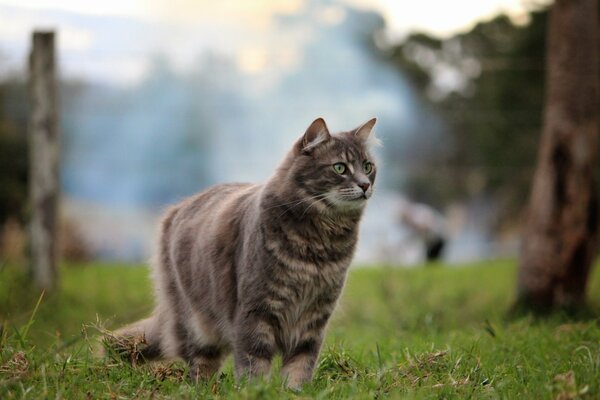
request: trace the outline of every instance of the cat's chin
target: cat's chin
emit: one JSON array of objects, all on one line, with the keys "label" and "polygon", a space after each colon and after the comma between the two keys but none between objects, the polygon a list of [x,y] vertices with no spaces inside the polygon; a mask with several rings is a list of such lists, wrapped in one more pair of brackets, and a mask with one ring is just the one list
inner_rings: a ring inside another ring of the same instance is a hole
[{"label": "cat's chin", "polygon": [[362,196],[352,199],[334,199],[332,202],[336,211],[343,212],[347,212],[358,211],[362,210],[365,206],[367,202],[368,198]]}]

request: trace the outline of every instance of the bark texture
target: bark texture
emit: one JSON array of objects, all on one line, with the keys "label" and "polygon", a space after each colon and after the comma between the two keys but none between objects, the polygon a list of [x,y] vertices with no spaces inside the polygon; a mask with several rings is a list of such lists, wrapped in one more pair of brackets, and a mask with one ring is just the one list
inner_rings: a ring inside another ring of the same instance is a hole
[{"label": "bark texture", "polygon": [[596,253],[598,232],[598,215],[597,192],[594,180],[594,166],[597,159],[598,104],[598,0],[557,0],[552,7],[548,30],[546,102],[541,142],[528,210],[518,277],[518,305],[536,309],[567,308],[578,307],[584,303],[587,279]]},{"label": "bark texture", "polygon": [[59,187],[58,171],[59,161],[59,151],[55,51],[54,32],[34,32],[33,37],[33,45],[30,57],[30,74],[29,78],[30,104],[29,139],[30,167],[30,198],[31,206],[30,237],[31,259],[34,284],[49,291],[55,287],[57,279],[57,223]]}]

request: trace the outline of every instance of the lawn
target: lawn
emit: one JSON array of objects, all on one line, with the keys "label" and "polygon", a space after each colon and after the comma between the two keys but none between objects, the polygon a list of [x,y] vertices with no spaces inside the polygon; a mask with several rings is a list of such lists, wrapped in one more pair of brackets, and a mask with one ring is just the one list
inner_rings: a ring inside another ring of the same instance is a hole
[{"label": "lawn", "polygon": [[513,262],[504,261],[457,267],[432,267],[416,269],[364,268],[352,270],[342,298],[331,322],[314,381],[298,394],[285,390],[276,372],[269,380],[235,384],[230,360],[221,373],[210,381],[195,385],[185,379],[185,367],[182,363],[152,364],[135,368],[123,363],[97,356],[98,332],[95,326],[114,327],[146,315],[151,309],[151,287],[146,268],[113,265],[79,265],[62,268],[61,291],[42,298],[38,308],[39,292],[28,287],[26,278],[19,270],[4,266],[0,272],[0,398],[239,398],[243,399],[318,398],[462,398],[600,398],[600,268],[595,269],[589,289],[591,309],[574,320],[560,314],[537,320],[531,316],[507,317],[514,294],[515,267]]}]

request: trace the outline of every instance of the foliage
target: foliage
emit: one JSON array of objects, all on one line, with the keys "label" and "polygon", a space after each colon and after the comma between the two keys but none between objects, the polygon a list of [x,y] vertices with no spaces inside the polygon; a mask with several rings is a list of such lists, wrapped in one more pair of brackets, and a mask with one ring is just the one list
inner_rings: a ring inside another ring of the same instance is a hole
[{"label": "foliage", "polygon": [[[426,104],[442,116],[447,129],[444,133],[449,146],[427,153],[420,152],[413,162],[408,192],[414,197],[434,204],[481,194],[485,194],[498,200],[504,213],[514,218],[528,192],[536,156],[538,140],[541,131],[545,69],[545,41],[547,10],[531,11],[527,25],[515,25],[507,16],[499,16],[489,21],[480,23],[470,31],[442,40],[422,34],[414,34],[390,50],[389,61],[405,73]],[[415,148],[423,147],[417,142],[407,146],[406,157],[411,157]]]},{"label": "foliage", "polygon": [[600,396],[600,327],[593,315],[598,313],[600,304],[600,275],[597,271],[590,281],[591,302],[596,307],[576,321],[557,315],[541,320],[525,317],[506,319],[505,313],[511,302],[510,294],[515,270],[512,262],[488,262],[475,266],[410,270],[387,268],[369,268],[354,270],[351,274],[343,297],[332,321],[314,381],[298,394],[283,390],[277,372],[271,379],[236,385],[229,361],[221,374],[210,381],[195,385],[186,380],[184,365],[177,362],[134,367],[96,355],[98,339],[94,334],[97,319],[110,327],[144,316],[151,308],[149,279],[146,269],[97,265],[63,270],[63,290],[52,297],[44,297],[36,313],[32,313],[40,296],[28,288],[23,280],[17,285],[21,271],[6,267],[0,273],[0,314],[3,328],[0,337],[0,398],[38,398],[42,397],[91,398],[346,398],[594,398]]},{"label": "foliage", "polygon": [[27,139],[26,135],[27,113],[24,86],[18,79],[10,78],[0,82],[0,228],[10,216],[19,221],[23,221],[25,210],[23,205],[26,204],[27,192],[27,170],[28,166],[27,153]]}]

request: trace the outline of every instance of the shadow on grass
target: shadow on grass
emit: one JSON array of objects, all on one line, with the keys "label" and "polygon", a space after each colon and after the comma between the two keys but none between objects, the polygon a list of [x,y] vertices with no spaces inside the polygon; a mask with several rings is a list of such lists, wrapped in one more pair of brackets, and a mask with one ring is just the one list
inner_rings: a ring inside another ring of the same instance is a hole
[{"label": "shadow on grass", "polygon": [[515,302],[508,310],[505,318],[507,322],[528,318],[532,319],[533,321],[546,322],[550,320],[557,322],[589,322],[595,320],[600,320],[600,308],[596,305],[587,303],[579,306],[559,307],[543,307],[535,306],[530,303],[524,302]]}]

